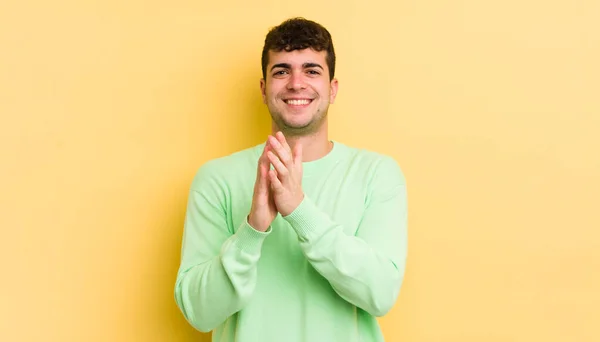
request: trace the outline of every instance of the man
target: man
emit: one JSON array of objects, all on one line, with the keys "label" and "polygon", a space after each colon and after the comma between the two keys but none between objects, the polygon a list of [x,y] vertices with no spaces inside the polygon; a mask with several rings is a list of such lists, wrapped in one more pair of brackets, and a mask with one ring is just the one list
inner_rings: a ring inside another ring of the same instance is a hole
[{"label": "man", "polygon": [[188,322],[202,332],[213,331],[213,341],[235,342],[380,342],[383,338],[376,317],[384,315],[393,307],[403,280],[407,247],[407,210],[405,181],[398,164],[388,156],[348,146],[328,138],[327,110],[337,95],[338,81],[334,78],[335,53],[329,32],[318,23],[295,17],[270,30],[266,38],[262,58],[263,77],[260,83],[263,100],[272,116],[272,133],[264,143],[208,162],[200,168],[191,186],[183,236],[182,257],[175,288],[176,302]]}]

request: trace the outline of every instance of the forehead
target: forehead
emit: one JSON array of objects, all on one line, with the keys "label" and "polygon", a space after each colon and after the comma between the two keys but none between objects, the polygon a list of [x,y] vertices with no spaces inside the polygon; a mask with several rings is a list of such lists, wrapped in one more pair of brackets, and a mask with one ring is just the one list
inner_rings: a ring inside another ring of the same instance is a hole
[{"label": "forehead", "polygon": [[325,50],[321,51],[316,51],[311,48],[307,48],[302,50],[284,51],[286,50],[275,52],[277,51],[269,51],[269,65],[284,63],[289,64],[293,66],[300,66],[306,63],[316,63],[320,64],[323,68],[327,68],[326,61],[326,56],[327,52]]}]

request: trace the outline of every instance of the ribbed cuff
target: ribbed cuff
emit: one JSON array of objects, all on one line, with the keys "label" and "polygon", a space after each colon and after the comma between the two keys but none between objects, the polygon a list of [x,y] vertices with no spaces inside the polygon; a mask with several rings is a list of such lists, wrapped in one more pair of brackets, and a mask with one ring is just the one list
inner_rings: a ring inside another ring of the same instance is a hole
[{"label": "ribbed cuff", "polygon": [[328,227],[330,223],[329,219],[305,194],[304,198],[297,208],[289,215],[283,217],[292,227],[296,232],[301,240],[307,240],[316,235],[321,234],[322,227]]},{"label": "ribbed cuff", "polygon": [[234,236],[235,236],[234,245],[241,250],[245,251],[249,253],[260,253],[263,243],[266,237],[270,234],[272,230],[271,226],[264,232],[259,231],[251,227],[248,222],[246,217],[244,221],[240,226]]}]

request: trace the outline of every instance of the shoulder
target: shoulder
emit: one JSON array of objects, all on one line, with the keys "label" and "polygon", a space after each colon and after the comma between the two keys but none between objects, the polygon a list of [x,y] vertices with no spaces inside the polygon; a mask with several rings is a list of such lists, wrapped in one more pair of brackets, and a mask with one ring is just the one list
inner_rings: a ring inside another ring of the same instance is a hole
[{"label": "shoulder", "polygon": [[256,145],[251,147],[231,153],[227,155],[215,158],[207,161],[200,166],[196,172],[192,184],[192,189],[196,190],[202,188],[208,183],[215,185],[222,185],[233,179],[238,178],[246,174],[250,171],[255,173],[256,164],[260,155],[260,145]]},{"label": "shoulder", "polygon": [[405,179],[403,171],[396,157],[392,155],[369,149],[343,145],[348,152],[347,154],[350,162],[350,166],[358,168],[368,175],[369,178],[373,181],[379,180],[386,181],[391,181],[404,183]]},{"label": "shoulder", "polygon": [[406,179],[398,161],[395,157],[389,154],[363,148],[348,147],[350,159],[349,170],[355,170],[357,178],[360,179],[366,191],[365,203],[379,203],[393,199],[396,199],[405,202],[407,189]]}]

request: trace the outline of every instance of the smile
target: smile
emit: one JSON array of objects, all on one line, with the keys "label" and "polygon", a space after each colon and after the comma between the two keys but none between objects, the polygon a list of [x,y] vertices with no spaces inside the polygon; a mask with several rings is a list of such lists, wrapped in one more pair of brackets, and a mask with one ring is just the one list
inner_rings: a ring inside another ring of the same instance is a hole
[{"label": "smile", "polygon": [[312,99],[288,99],[283,101],[286,103],[292,106],[304,106],[310,104],[312,101]]}]

